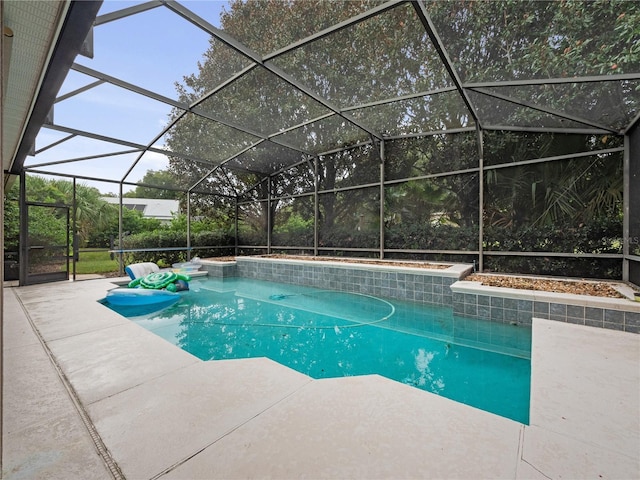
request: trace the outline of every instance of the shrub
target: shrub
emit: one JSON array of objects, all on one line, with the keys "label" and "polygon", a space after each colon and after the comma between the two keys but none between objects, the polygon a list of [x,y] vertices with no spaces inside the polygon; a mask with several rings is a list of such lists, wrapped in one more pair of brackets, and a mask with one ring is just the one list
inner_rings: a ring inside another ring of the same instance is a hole
[{"label": "shrub", "polygon": [[[133,252],[124,253],[124,260],[125,264],[141,262],[155,262],[162,266],[169,266],[174,263],[187,261],[187,239],[186,232],[181,232],[166,230],[157,230],[128,236],[123,239],[123,249],[150,249],[179,248],[176,250]],[[197,248],[191,255],[202,257],[229,255],[234,251],[228,247],[234,245],[234,237],[227,232],[221,231],[212,231],[193,234],[191,240],[191,247],[224,247],[223,249],[217,248]]]}]

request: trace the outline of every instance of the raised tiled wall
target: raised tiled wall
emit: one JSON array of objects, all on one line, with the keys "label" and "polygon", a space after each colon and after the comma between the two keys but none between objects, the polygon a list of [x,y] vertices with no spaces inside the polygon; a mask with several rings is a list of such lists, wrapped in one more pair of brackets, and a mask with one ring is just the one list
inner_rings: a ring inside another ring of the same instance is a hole
[{"label": "raised tiled wall", "polygon": [[447,269],[422,269],[353,264],[338,262],[319,262],[248,257],[237,257],[235,262],[202,261],[204,270],[212,277],[222,278],[235,276],[363,294],[453,308],[454,314],[459,317],[484,319],[499,323],[523,325],[531,325],[533,317],[636,333],[640,333],[640,303],[627,300],[579,296],[488,287],[475,282],[459,281],[468,274],[472,267],[468,265],[455,265]]},{"label": "raised tiled wall", "polygon": [[442,306],[450,306],[452,302],[452,294],[450,286],[473,267],[465,265],[458,265],[445,269],[432,269],[389,267],[385,266],[353,264],[337,262],[309,262],[293,260],[278,260],[249,257],[245,258],[237,257],[238,276],[249,278],[309,286],[326,289],[365,294],[401,300],[406,300]]},{"label": "raised tiled wall", "polygon": [[202,260],[202,269],[208,271],[208,276],[213,277],[220,278],[233,277],[238,276],[237,271],[237,266],[236,262],[219,262],[207,260]]},{"label": "raised tiled wall", "polygon": [[551,320],[636,333],[640,333],[640,304],[626,299],[616,299],[547,293],[508,289],[497,289],[472,282],[461,281],[452,286],[453,313],[461,317],[490,319],[496,322],[523,325],[530,325],[533,317]]}]

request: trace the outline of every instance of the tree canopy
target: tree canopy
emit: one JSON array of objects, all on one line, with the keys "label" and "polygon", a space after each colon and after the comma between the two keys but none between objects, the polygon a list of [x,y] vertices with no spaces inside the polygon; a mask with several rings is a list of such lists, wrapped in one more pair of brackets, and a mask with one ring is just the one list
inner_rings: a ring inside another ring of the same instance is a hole
[{"label": "tree canopy", "polygon": [[[619,73],[640,71],[640,7],[634,2],[443,1],[405,4],[386,9],[377,1],[342,2],[234,0],[220,18],[222,30],[249,48],[242,54],[214,36],[197,72],[177,87],[182,101],[198,106],[207,116],[189,115],[168,132],[169,147],[219,165],[243,147],[247,152],[219,166],[172,158],[171,171],[186,188],[200,181],[196,190],[222,194],[200,205],[209,213],[228,216],[233,204],[224,198],[240,198],[241,225],[257,233],[270,228],[289,230],[285,220],[299,215],[306,234],[303,244],[313,243],[308,219],[315,217],[313,202],[283,197],[313,193],[315,160],[317,155],[318,217],[321,244],[359,246],[353,243],[354,231],[364,231],[366,247],[378,247],[380,196],[378,188],[356,188],[380,182],[380,140],[385,138],[384,181],[388,182],[385,198],[385,226],[390,242],[413,248],[444,248],[452,242],[437,240],[437,235],[416,244],[405,241],[396,232],[418,222],[428,229],[458,227],[472,233],[455,248],[476,250],[480,211],[488,229],[487,246],[494,243],[490,227],[509,228],[519,237],[537,227],[554,223],[576,225],[598,218],[620,218],[622,194],[620,154],[610,153],[552,162],[496,169],[500,164],[619,148],[622,142],[614,133],[606,135],[500,132],[499,125],[598,127],[602,121],[620,129],[638,109],[638,82],[615,78]],[[378,8],[375,15],[292,49],[287,47],[336,23]],[[485,128],[484,163],[490,167],[479,176],[480,156],[475,125]],[[612,108],[611,96],[624,96],[628,110]],[[263,65],[253,64],[252,51],[269,58]],[[580,77],[608,75],[606,82],[583,81]],[[466,99],[453,88],[456,81],[462,82]],[[478,205],[480,185],[484,184],[484,205]],[[324,153],[337,147],[352,147],[336,153]],[[451,63],[452,71],[443,64],[443,54]],[[561,79],[546,84],[543,79]],[[253,241],[265,243],[260,235]]]}]

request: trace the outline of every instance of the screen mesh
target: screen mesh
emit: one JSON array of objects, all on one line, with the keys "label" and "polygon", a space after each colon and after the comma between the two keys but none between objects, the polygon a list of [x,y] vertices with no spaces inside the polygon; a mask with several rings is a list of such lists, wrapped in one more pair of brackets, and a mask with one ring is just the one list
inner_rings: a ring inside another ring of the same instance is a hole
[{"label": "screen mesh", "polygon": [[567,76],[614,75],[618,73],[639,71],[638,59],[627,55],[636,40],[633,31],[634,18],[640,8],[637,2],[616,1],[604,2],[567,2],[541,1],[501,2],[488,0],[472,1],[454,1],[432,0],[427,3],[427,9],[456,69],[464,82],[501,81],[524,79],[562,78]]},{"label": "screen mesh", "polygon": [[[403,95],[427,91],[452,85],[449,75],[440,60],[414,10],[410,4],[406,4],[301,47],[274,60],[275,64],[310,88],[318,95],[343,108],[378,100],[389,99]],[[382,32],[393,32],[383,36]]]},{"label": "screen mesh", "polygon": [[372,249],[380,247],[379,205],[380,197],[378,188],[365,188],[351,191],[332,193],[326,193],[319,195],[319,246],[324,247],[359,248],[367,248]]},{"label": "screen mesh", "polygon": [[629,159],[630,164],[629,181],[630,188],[629,189],[629,253],[632,255],[640,256],[640,188],[637,187],[640,185],[640,127],[636,126],[629,134]]},{"label": "screen mesh", "polygon": [[414,180],[387,186],[385,190],[385,248],[393,249],[422,250],[478,250],[478,227],[479,217],[478,210],[479,174],[471,173],[426,179]]},{"label": "screen mesh", "polygon": [[386,142],[385,147],[385,180],[389,181],[475,168],[479,167],[477,135],[475,132],[453,134],[444,134],[421,137],[402,139]]}]

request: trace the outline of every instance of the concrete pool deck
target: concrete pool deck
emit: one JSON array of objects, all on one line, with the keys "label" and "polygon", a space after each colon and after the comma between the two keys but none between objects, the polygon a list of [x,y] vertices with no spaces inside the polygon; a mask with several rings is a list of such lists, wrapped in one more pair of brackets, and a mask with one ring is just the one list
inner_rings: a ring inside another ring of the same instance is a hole
[{"label": "concrete pool deck", "polygon": [[640,474],[640,335],[540,319],[533,320],[531,412],[528,426],[377,376],[315,380],[267,359],[203,362],[97,303],[113,285],[105,279],[4,289],[4,356],[3,479],[88,479],[331,478],[513,478],[638,478]]}]

